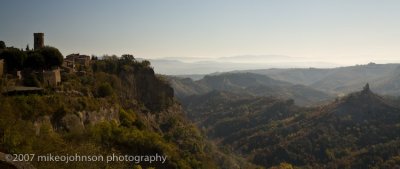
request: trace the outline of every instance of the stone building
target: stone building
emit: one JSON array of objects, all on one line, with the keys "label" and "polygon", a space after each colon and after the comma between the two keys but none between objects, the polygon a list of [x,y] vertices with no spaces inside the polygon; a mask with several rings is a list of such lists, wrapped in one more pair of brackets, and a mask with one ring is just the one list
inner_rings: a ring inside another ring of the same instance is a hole
[{"label": "stone building", "polygon": [[34,33],[34,50],[36,50],[44,47],[44,33]]},{"label": "stone building", "polygon": [[61,66],[63,70],[64,71],[70,73],[75,72],[75,63],[73,61],[67,60],[64,59],[63,64]]},{"label": "stone building", "polygon": [[58,68],[56,69],[47,71],[43,71],[43,78],[44,86],[48,86],[53,87],[58,86],[61,82],[61,76],[60,69]]},{"label": "stone building", "polygon": [[81,55],[79,53],[75,54],[71,54],[65,57],[67,58],[63,60],[66,62],[70,62],[69,64],[73,63],[71,64],[75,65],[88,66],[90,65],[90,56],[86,55]]}]

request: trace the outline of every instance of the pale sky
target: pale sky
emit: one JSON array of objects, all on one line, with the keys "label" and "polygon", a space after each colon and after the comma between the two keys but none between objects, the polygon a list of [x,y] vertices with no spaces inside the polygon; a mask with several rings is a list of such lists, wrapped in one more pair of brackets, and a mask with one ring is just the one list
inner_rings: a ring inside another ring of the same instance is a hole
[{"label": "pale sky", "polygon": [[400,1],[394,0],[242,0],[123,0],[116,1],[110,0],[69,0],[65,1],[49,0],[24,1],[20,0],[1,0],[0,5],[0,40],[5,41],[7,46],[25,48],[26,44],[33,46],[33,32],[45,32],[45,44],[57,47],[65,55],[75,52],[91,55],[115,54],[119,55],[129,53],[139,57],[150,58],[175,57],[191,57],[212,58],[242,55],[283,55],[297,57],[313,58],[320,61],[332,61],[346,63],[356,63],[361,60],[378,60],[390,62],[400,59]]}]

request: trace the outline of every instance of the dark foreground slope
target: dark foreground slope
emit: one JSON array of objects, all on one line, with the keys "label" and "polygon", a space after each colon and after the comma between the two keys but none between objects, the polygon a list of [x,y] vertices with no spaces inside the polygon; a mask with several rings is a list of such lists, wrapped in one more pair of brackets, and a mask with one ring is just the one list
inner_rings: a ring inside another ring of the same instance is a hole
[{"label": "dark foreground slope", "polygon": [[400,167],[400,108],[398,104],[383,98],[371,92],[367,86],[363,91],[350,94],[324,106],[313,108],[303,108],[293,105],[293,101],[287,101],[271,98],[243,96],[238,96],[232,93],[214,92],[201,96],[194,96],[185,101],[185,108],[192,119],[198,122],[208,134],[212,138],[222,146],[244,155],[252,162],[267,167],[275,166],[285,162],[303,168],[384,168],[388,169]]},{"label": "dark foreground slope", "polygon": [[131,57],[124,57],[120,58],[107,58],[95,61],[86,71],[86,75],[62,74],[63,83],[55,88],[47,88],[43,95],[30,95],[0,96],[0,152],[9,153],[45,155],[50,153],[56,155],[76,154],[89,156],[98,155],[166,155],[168,160],[164,163],[158,162],[142,162],[138,163],[132,162],[39,162],[34,160],[30,162],[34,167],[51,169],[58,168],[140,168],[205,168],[254,168],[235,157],[220,152],[211,144],[205,140],[196,127],[186,120],[179,105],[173,97],[173,90],[161,77],[157,77],[147,61],[139,62]]}]

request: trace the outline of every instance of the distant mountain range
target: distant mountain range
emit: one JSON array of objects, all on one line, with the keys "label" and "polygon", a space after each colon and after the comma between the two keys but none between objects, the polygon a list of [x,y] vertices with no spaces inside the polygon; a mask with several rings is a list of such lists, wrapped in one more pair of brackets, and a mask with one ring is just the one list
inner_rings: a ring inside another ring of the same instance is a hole
[{"label": "distant mountain range", "polygon": [[266,97],[260,97],[230,93],[230,92],[215,91],[202,95],[196,95],[186,98],[182,103],[189,117],[195,122],[207,133],[209,137],[223,146],[247,157],[252,162],[267,167],[275,166],[285,161],[298,167],[311,168],[391,168],[400,166],[400,110],[399,101],[384,98],[371,92],[368,86],[361,91],[353,93],[320,107],[306,108],[294,105],[292,101]]},{"label": "distant mountain range", "polygon": [[[237,70],[262,69],[269,68],[304,68],[313,67],[326,68],[337,67],[341,65],[333,63],[317,61],[311,59],[305,58],[295,57],[280,55],[241,55],[239,56],[223,57],[217,58],[175,57],[169,57],[157,59],[150,59],[151,63],[154,68],[156,73],[170,75],[195,74],[208,74],[218,72],[225,72]],[[139,57],[138,60],[142,60]]]},{"label": "distant mountain range", "polygon": [[263,75],[251,73],[222,73],[224,74],[212,75],[207,75],[202,80],[194,81],[188,78],[184,78],[170,77],[170,83],[174,89],[175,95],[179,98],[184,98],[188,96],[204,94],[213,90],[222,91],[226,91],[238,94],[243,94],[255,96],[271,96],[284,99],[288,99],[293,98],[298,104],[305,105],[325,101],[332,98],[332,96],[323,92],[311,88],[303,85],[295,85],[290,83],[273,79]]},{"label": "distant mountain range", "polygon": [[337,95],[343,95],[354,91],[365,83],[369,83],[372,89],[381,94],[390,95],[400,95],[400,64],[377,64],[371,63],[366,65],[361,65],[328,69],[318,69],[314,68],[304,69],[272,69],[237,71],[240,72],[248,72],[266,75],[275,79],[308,86],[318,90]]},{"label": "distant mountain range", "polygon": [[[342,96],[357,90],[361,86],[368,82],[373,90],[380,94],[387,95],[392,95],[396,96],[400,95],[400,64],[377,64],[371,63],[366,65],[360,65],[325,69],[317,68],[299,68],[281,69],[277,68],[267,69],[241,70],[228,72],[231,73],[251,73],[265,75],[276,80],[307,86],[316,90],[322,91],[331,95]],[[192,75],[177,75],[174,77],[185,78],[190,78],[195,80],[199,80],[207,75],[196,74]],[[213,73],[212,75],[219,75],[225,73]]]}]

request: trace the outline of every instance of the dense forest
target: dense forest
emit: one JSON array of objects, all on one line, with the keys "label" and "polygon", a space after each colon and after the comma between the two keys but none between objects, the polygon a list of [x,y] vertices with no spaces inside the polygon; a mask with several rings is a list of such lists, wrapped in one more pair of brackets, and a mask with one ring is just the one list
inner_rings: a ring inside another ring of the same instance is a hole
[{"label": "dense forest", "polygon": [[184,99],[183,104],[190,118],[197,123],[212,140],[216,141],[219,145],[243,155],[250,161],[256,164],[273,168],[282,164],[290,165],[296,168],[370,168],[391,169],[400,166],[400,143],[399,139],[400,127],[400,109],[398,100],[386,98],[374,94],[367,84],[362,91],[353,93],[337,99],[331,103],[322,105],[318,107],[300,107],[294,104],[293,100],[283,100],[271,97],[255,97],[251,95],[240,95],[224,91],[215,91],[202,95],[194,95]]}]

